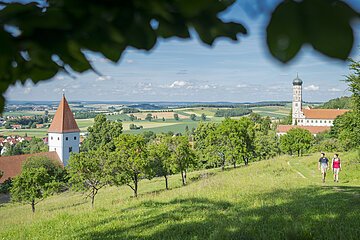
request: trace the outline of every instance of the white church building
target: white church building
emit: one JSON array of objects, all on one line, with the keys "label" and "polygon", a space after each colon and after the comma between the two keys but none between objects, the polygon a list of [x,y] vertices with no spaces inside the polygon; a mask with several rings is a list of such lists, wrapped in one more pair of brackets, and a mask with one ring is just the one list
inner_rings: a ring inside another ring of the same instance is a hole
[{"label": "white church building", "polygon": [[48,130],[48,140],[49,150],[48,152],[44,152],[32,154],[27,154],[11,156],[4,156],[0,157],[0,169],[3,173],[3,175],[0,179],[0,183],[3,183],[7,179],[15,177],[21,173],[23,163],[30,157],[37,156],[44,156],[55,161],[59,162],[64,166],[66,166],[72,152],[79,153],[80,135],[80,131],[66,99],[64,94],[63,95],[50,127]]},{"label": "white church building", "polygon": [[333,122],[337,116],[341,115],[348,111],[343,109],[312,109],[308,107],[303,108],[303,99],[302,97],[303,93],[302,89],[303,81],[297,76],[293,81],[293,89],[292,112],[292,125],[279,125],[277,129],[277,134],[280,135],[286,134],[286,132],[293,128],[301,128],[309,130],[311,133],[315,135],[321,132],[328,131],[333,124]]}]

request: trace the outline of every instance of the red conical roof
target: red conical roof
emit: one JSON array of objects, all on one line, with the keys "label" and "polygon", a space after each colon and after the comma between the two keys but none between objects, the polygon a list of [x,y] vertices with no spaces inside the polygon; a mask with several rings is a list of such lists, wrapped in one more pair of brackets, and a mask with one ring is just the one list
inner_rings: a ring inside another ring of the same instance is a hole
[{"label": "red conical roof", "polygon": [[48,130],[49,133],[61,133],[76,132],[80,132],[80,131],[68,104],[66,99],[64,95],[63,95],[62,99],[56,112],[50,127]]}]

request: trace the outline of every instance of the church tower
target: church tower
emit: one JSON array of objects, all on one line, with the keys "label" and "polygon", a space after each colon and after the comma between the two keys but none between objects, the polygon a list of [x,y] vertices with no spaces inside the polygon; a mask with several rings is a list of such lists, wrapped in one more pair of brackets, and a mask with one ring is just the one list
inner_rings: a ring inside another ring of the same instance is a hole
[{"label": "church tower", "polygon": [[293,92],[292,111],[292,125],[297,125],[300,118],[303,118],[302,107],[302,85],[303,83],[301,79],[297,76],[293,81]]},{"label": "church tower", "polygon": [[65,167],[68,162],[71,152],[79,153],[80,131],[74,118],[64,94],[63,95],[61,101],[55,114],[53,120],[49,129],[48,130],[48,137],[49,151],[56,151],[60,159],[63,163]]}]

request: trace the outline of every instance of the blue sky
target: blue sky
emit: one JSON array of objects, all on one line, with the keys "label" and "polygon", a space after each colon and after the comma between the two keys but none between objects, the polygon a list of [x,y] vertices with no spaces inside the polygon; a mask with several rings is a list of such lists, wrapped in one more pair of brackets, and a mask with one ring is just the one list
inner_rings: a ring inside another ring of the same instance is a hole
[{"label": "blue sky", "polygon": [[[104,76],[99,76],[91,72],[80,75],[75,79],[59,74],[52,80],[34,85],[28,81],[24,86],[19,84],[10,88],[6,94],[7,100],[58,100],[64,88],[69,100],[124,101],[230,101],[235,102],[277,100],[291,100],[291,83],[297,72],[304,82],[304,101],[323,101],[348,94],[346,84],[342,81],[349,72],[346,62],[327,58],[317,53],[310,47],[304,47],[299,55],[290,63],[285,65],[280,63],[269,55],[265,42],[265,27],[268,21],[267,14],[260,14],[254,5],[254,0],[237,1],[230,10],[221,15],[225,20],[234,20],[245,24],[249,31],[249,35],[245,37],[240,35],[240,42],[234,42],[224,39],[219,39],[212,48],[200,43],[195,35],[189,40],[180,40],[175,38],[167,40],[159,40],[156,47],[150,53],[133,49],[127,49],[119,63],[115,64],[111,63],[100,55],[88,54],[94,65]],[[274,1],[262,1],[261,12],[270,12],[275,6]],[[360,4],[356,0],[347,1],[360,11]],[[356,58],[359,54],[358,47],[354,47],[352,56]],[[359,36],[358,29],[355,35]]]}]

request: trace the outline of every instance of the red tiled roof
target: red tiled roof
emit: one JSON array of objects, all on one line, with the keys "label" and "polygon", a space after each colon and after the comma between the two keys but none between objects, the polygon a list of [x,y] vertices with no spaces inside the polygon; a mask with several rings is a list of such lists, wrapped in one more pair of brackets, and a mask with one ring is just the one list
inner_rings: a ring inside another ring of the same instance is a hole
[{"label": "red tiled roof", "polygon": [[0,170],[5,173],[4,174],[0,179],[0,183],[2,183],[9,178],[13,178],[21,173],[22,165],[27,158],[34,156],[45,156],[52,160],[57,161],[62,164],[63,164],[60,159],[57,153],[55,151],[53,152],[45,152],[32,154],[28,154],[11,156],[6,156],[0,157]]},{"label": "red tiled roof", "polygon": [[80,131],[72,113],[65,97],[66,96],[63,96],[58,108],[56,112],[50,127],[48,130],[49,133],[57,133],[76,132],[80,132]]},{"label": "red tiled roof", "polygon": [[297,128],[305,129],[309,131],[313,134],[317,134],[322,132],[330,130],[330,127],[328,126],[308,126],[290,125],[279,125],[276,131],[279,133],[285,133],[292,129]]},{"label": "red tiled roof", "polygon": [[335,119],[336,117],[345,113],[350,110],[340,109],[302,109],[302,110],[304,114],[307,119]]}]

